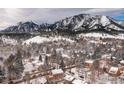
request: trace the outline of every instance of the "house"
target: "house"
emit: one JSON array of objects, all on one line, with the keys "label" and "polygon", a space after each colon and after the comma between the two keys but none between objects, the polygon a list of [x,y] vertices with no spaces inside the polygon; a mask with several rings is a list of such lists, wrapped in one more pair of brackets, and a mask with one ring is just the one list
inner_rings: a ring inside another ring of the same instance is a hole
[{"label": "house", "polygon": [[111,55],[109,54],[105,54],[101,56],[101,59],[107,60],[111,60]]},{"label": "house", "polygon": [[122,72],[119,67],[110,67],[109,71],[108,72],[110,75],[115,76],[119,76],[123,73]]},{"label": "house", "polygon": [[50,66],[56,69],[59,69],[60,67],[61,66],[57,63],[51,63]]},{"label": "house", "polygon": [[121,77],[124,73],[124,66],[120,66],[119,69]]},{"label": "house", "polygon": [[54,82],[62,80],[64,76],[64,73],[62,69],[55,69],[51,71],[50,72],[50,73],[47,77],[48,82]]},{"label": "house", "polygon": [[91,82],[91,78],[92,74],[91,72],[87,72],[86,74],[85,72],[84,80],[85,82],[90,83]]},{"label": "house", "polygon": [[84,63],[84,67],[87,68],[91,68],[93,66],[94,60],[86,60]]},{"label": "house", "polygon": [[55,69],[51,71],[53,75],[59,75],[63,74],[63,70],[61,69]]}]

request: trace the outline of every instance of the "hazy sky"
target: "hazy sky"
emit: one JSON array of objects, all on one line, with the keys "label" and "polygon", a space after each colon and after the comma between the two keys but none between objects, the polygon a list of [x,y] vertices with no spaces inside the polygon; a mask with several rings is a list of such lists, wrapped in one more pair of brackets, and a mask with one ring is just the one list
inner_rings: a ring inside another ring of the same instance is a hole
[{"label": "hazy sky", "polygon": [[7,27],[13,25],[17,25],[15,24],[21,21],[23,22],[28,21],[34,21],[34,22],[39,24],[47,22],[48,23],[52,23],[61,19],[78,14],[85,13],[85,14],[100,15],[105,15],[110,16],[116,19],[123,20],[124,20],[124,9],[120,8],[13,8],[15,9],[9,8],[0,8],[0,29],[3,29]]}]

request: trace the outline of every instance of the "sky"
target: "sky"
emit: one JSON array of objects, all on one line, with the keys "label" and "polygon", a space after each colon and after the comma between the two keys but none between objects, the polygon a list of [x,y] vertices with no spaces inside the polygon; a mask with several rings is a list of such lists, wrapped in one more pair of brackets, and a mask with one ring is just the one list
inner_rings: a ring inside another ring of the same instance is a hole
[{"label": "sky", "polygon": [[38,24],[47,23],[54,23],[54,22],[65,18],[66,17],[72,16],[74,15],[81,14],[85,13],[83,14],[99,15],[104,15],[112,17],[115,19],[120,20],[124,20],[124,8],[0,8],[0,30],[10,26],[15,25],[19,22],[33,21],[34,22]]}]

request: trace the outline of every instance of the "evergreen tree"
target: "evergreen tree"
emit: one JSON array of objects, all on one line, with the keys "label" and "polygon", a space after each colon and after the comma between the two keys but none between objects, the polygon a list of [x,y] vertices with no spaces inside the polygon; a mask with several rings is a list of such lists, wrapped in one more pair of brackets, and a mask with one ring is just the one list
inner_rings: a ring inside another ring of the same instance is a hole
[{"label": "evergreen tree", "polygon": [[22,56],[20,51],[18,49],[15,60],[14,67],[16,71],[15,72],[17,75],[17,77],[20,77],[22,72],[23,72],[24,68],[22,61]]},{"label": "evergreen tree", "polygon": [[62,68],[63,71],[65,66],[63,59],[61,59],[60,68]]},{"label": "evergreen tree", "polygon": [[42,63],[42,56],[40,54],[39,59]]}]

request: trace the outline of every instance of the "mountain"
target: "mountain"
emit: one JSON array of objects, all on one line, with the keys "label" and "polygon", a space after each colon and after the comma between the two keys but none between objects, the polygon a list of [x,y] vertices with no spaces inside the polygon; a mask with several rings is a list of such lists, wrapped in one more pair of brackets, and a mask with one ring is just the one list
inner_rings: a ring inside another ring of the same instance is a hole
[{"label": "mountain", "polygon": [[119,21],[112,18],[108,16],[94,15],[84,14],[80,14],[78,15],[77,15],[63,19],[54,23],[52,27],[54,29],[68,30],[71,31],[83,31],[81,32],[86,31],[91,31],[98,30],[113,31],[124,31],[124,21]]},{"label": "mountain", "polygon": [[96,15],[84,14],[81,14],[77,15],[69,17],[66,18],[56,22],[52,24],[47,24],[47,23],[39,25],[36,24],[32,22],[27,22],[23,23],[21,22],[17,24],[19,25],[15,26],[13,26],[6,28],[8,29],[2,30],[5,32],[29,32],[46,31],[56,31],[60,32],[58,31],[73,32],[86,32],[95,31],[110,32],[108,33],[114,32],[118,33],[119,32],[124,32],[124,21],[122,21],[116,20],[108,16]]},{"label": "mountain", "polygon": [[29,32],[38,31],[39,27],[40,26],[32,22],[24,22],[26,23],[19,22],[17,26],[12,26],[7,28],[2,31],[7,32]]},{"label": "mountain", "polygon": [[46,23],[42,23],[40,26],[39,31],[51,31],[51,27],[50,29],[51,25],[51,24]]}]

